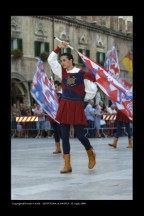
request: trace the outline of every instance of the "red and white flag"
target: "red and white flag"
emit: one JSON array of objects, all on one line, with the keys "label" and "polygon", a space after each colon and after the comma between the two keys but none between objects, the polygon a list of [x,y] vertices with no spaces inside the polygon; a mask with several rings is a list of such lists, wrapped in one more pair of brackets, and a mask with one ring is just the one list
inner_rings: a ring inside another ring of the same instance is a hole
[{"label": "red and white flag", "polygon": [[132,108],[132,102],[133,98],[132,96],[132,92],[131,92],[125,88],[115,79],[110,75],[108,73],[104,68],[88,58],[81,53],[77,51],[77,52],[82,59],[86,67],[95,75],[97,84],[106,95],[113,101],[117,104],[118,109],[120,109],[128,118],[132,120],[133,113]]},{"label": "red and white flag", "polygon": [[115,46],[113,46],[111,51],[110,49],[106,54],[105,63],[104,62],[104,67],[108,73],[109,74],[115,79],[125,88],[130,90],[131,92],[132,90],[132,85],[125,80],[121,78],[120,77],[120,69],[118,59],[117,52]]},{"label": "red and white flag", "polygon": [[110,49],[106,54],[105,63],[104,62],[104,67],[109,74],[114,78],[117,80],[118,80],[120,72],[120,70],[118,61],[117,52],[115,46],[113,46],[111,51]]}]

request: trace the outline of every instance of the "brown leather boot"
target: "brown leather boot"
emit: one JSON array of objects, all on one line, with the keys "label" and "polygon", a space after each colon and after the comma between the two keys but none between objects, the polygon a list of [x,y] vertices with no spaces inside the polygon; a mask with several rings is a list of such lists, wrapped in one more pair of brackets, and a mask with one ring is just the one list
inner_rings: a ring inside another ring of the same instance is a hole
[{"label": "brown leather boot", "polygon": [[87,149],[88,160],[89,158],[88,168],[91,169],[95,166],[96,162],[96,157],[92,147],[88,150]]},{"label": "brown leather boot", "polygon": [[55,153],[54,151],[53,154],[56,154],[61,153],[60,144],[60,142],[57,142],[55,143],[56,149]]},{"label": "brown leather boot", "polygon": [[118,138],[114,138],[114,140],[112,144],[107,144],[110,146],[116,148],[117,146]]},{"label": "brown leather boot", "polygon": [[70,154],[64,154],[63,157],[65,161],[65,164],[63,170],[60,171],[60,173],[67,173],[72,172],[72,168],[70,162]]},{"label": "brown leather boot", "polygon": [[128,138],[128,144],[127,148],[132,148],[132,140]]}]

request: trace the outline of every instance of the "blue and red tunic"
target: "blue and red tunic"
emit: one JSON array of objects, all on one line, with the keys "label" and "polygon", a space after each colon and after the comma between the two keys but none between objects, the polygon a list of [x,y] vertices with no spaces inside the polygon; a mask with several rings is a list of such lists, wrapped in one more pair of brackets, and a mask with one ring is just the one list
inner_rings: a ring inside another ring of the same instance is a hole
[{"label": "blue and red tunic", "polygon": [[58,121],[61,123],[66,124],[73,124],[73,125],[77,124],[81,125],[85,125],[87,124],[86,117],[84,111],[84,102],[85,92],[84,79],[87,79],[91,81],[96,82],[94,75],[90,72],[85,72],[81,70],[79,72],[75,73],[68,73],[62,66],[62,95],[57,114],[56,119]]}]

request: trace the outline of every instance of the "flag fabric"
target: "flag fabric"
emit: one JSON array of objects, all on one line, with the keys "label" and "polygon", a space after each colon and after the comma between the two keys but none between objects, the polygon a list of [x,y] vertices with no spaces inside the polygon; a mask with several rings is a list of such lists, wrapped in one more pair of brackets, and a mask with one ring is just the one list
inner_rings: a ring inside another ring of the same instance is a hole
[{"label": "flag fabric", "polygon": [[110,75],[109,75],[103,67],[97,64],[93,61],[88,58],[81,53],[77,51],[77,52],[82,59],[87,68],[95,75],[97,84],[101,89],[112,101],[116,102],[118,106],[117,106],[128,118],[132,120],[132,93],[128,90],[124,88],[121,84]]},{"label": "flag fabric", "polygon": [[132,77],[133,68],[132,67],[132,55],[130,51],[125,57],[121,60],[125,67],[128,71],[131,77]]},{"label": "flag fabric", "polygon": [[31,94],[33,97],[37,102],[50,117],[55,120],[56,114],[57,114],[58,106],[58,99],[57,95],[55,91],[55,88],[54,83],[49,80],[45,72],[43,65],[43,62],[39,57],[38,60],[36,68],[36,72],[33,78],[33,80]]},{"label": "flag fabric", "polygon": [[114,78],[117,80],[118,80],[120,72],[120,70],[118,61],[117,52],[115,46],[113,46],[111,51],[110,49],[106,54],[105,63],[104,62],[104,67],[109,74]]},{"label": "flag fabric", "polygon": [[132,91],[132,85],[125,80],[121,78],[120,77],[120,69],[118,59],[117,52],[115,46],[113,46],[111,51],[110,49],[106,54],[105,63],[104,62],[104,67],[108,73],[109,74],[115,79],[125,88],[128,90]]},{"label": "flag fabric", "polygon": [[131,92],[132,92],[132,84],[128,83],[125,79],[122,79],[120,78],[121,81],[120,82],[125,88]]}]

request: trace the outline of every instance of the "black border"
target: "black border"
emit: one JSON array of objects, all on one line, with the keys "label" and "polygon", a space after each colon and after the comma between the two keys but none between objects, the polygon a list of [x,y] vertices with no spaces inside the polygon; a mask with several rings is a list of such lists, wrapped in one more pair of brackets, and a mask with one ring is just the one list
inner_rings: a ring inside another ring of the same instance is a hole
[{"label": "black border", "polygon": [[[142,201],[144,184],[144,163],[143,165],[144,157],[144,153],[143,128],[144,123],[143,118],[143,95],[144,84],[143,80],[144,66],[144,54],[143,39],[144,41],[143,32],[143,16],[137,15],[133,13],[132,12],[124,15],[133,15],[133,40],[134,44],[133,49],[133,66],[134,70],[133,79],[133,90],[134,98],[133,102],[134,112],[133,129],[134,133],[133,138],[133,199],[134,203],[127,201],[123,201],[123,206],[130,208],[137,201]],[[11,178],[10,180],[11,172],[11,149],[10,126],[10,81],[11,83],[10,74],[10,65],[11,61],[10,50],[10,15],[21,15],[19,14],[9,14],[9,16],[5,17],[5,22],[2,23],[2,27],[3,31],[1,35],[2,39],[1,47],[2,59],[1,83],[2,105],[2,112],[1,110],[2,118],[1,124],[3,128],[1,147],[2,147],[1,154],[1,163],[2,171],[1,169],[2,183],[2,201],[6,206],[11,207],[19,207],[12,205],[10,194],[11,186]],[[113,211],[112,208],[117,206],[118,201],[113,201],[113,204],[108,201],[102,203],[107,203],[107,210]],[[87,206],[99,206],[99,201],[86,201],[86,206],[80,206],[84,208]],[[48,207],[54,208],[58,206],[50,205]],[[67,208],[69,206],[59,206]],[[83,14],[87,16],[87,13]]]}]

